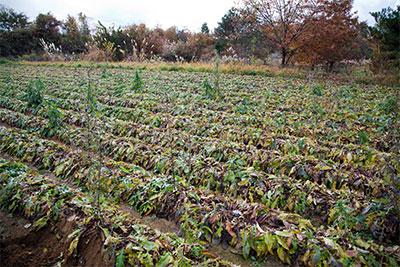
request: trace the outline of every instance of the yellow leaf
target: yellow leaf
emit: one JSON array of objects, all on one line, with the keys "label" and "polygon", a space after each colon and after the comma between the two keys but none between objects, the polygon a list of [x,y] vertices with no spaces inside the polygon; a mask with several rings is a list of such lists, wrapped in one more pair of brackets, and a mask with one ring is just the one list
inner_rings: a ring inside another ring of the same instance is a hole
[{"label": "yellow leaf", "polygon": [[370,246],[371,245],[361,239],[357,239],[355,242],[357,245],[365,249],[369,249]]},{"label": "yellow leaf", "polygon": [[351,162],[352,160],[352,153],[350,152],[346,154],[348,155],[346,157],[348,162]]},{"label": "yellow leaf", "polygon": [[286,259],[286,255],[283,249],[281,248],[283,247],[280,247],[277,249],[277,253],[279,258],[282,262],[286,262],[285,257]]},{"label": "yellow leaf", "polygon": [[73,239],[70,244],[68,250],[68,256],[71,256],[76,250],[79,240],[79,235]]},{"label": "yellow leaf", "polygon": [[332,167],[325,165],[326,166],[322,166],[321,165],[320,170],[324,171],[333,169],[332,168]]}]

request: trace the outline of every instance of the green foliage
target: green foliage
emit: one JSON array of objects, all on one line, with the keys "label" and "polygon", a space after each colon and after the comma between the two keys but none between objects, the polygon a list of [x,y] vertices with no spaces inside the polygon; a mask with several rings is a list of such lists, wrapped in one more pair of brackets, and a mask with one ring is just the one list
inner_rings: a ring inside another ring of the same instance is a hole
[{"label": "green foliage", "polygon": [[136,70],[134,78],[132,85],[132,90],[137,93],[142,91],[144,86],[144,83],[141,77],[140,72],[139,70]]},{"label": "green foliage", "polygon": [[398,107],[399,103],[397,97],[395,96],[389,96],[385,101],[380,104],[380,109],[388,115],[389,115],[398,111]]},{"label": "green foliage", "polygon": [[201,32],[204,34],[209,34],[210,32],[209,28],[207,23],[203,23],[201,27]]},{"label": "green foliage", "polygon": [[125,253],[123,248],[118,254],[118,255],[116,259],[116,267],[124,267],[125,265]]},{"label": "green foliage", "polygon": [[44,127],[42,132],[44,136],[49,136],[49,137],[53,136],[59,132],[64,126],[63,122],[64,116],[64,115],[61,110],[57,107],[55,103],[49,102],[46,108],[46,116],[48,120],[46,127]]},{"label": "green foliage", "polygon": [[93,37],[96,43],[99,48],[106,52],[106,60],[122,60],[124,56],[124,50],[121,50],[126,46],[124,43],[127,38],[123,31],[120,27],[116,28],[113,26],[108,28],[99,21],[97,26],[96,33]]},{"label": "green foliage", "polygon": [[320,84],[316,84],[312,86],[312,93],[317,96],[323,96],[324,92],[324,86]]},{"label": "green foliage", "polygon": [[[264,260],[270,253],[283,262],[302,265],[361,264],[366,261],[388,263],[393,255],[393,244],[398,244],[397,229],[398,219],[390,192],[394,188],[390,182],[399,169],[396,154],[387,149],[392,144],[387,129],[376,131],[394,119],[393,113],[383,114],[379,104],[393,93],[389,87],[351,85],[351,98],[341,96],[342,86],[326,83],[326,98],[314,97],[306,81],[230,75],[222,80],[227,93],[225,101],[210,101],[198,94],[199,73],[149,73],[149,85],[145,96],[137,98],[131,90],[117,98],[109,84],[124,84],[119,75],[110,76],[108,80],[95,83],[102,74],[102,68],[92,70],[88,89],[84,80],[70,82],[76,73],[68,68],[42,68],[58,75],[45,77],[50,89],[48,93],[65,112],[65,123],[63,131],[54,135],[56,142],[38,135],[49,120],[46,112],[31,114],[22,98],[24,84],[18,80],[36,69],[29,66],[4,66],[10,77],[0,82],[0,90],[9,92],[0,98],[0,118],[4,126],[0,127],[0,151],[55,174],[53,179],[67,179],[85,192],[84,198],[72,190],[73,200],[59,196],[67,189],[54,190],[47,183],[32,182],[32,175],[14,183],[18,190],[5,194],[8,203],[36,215],[36,227],[45,227],[60,216],[66,206],[73,207],[81,201],[87,215],[104,229],[105,240],[116,253],[116,263],[127,265],[179,265],[183,262],[189,266],[196,265],[195,258],[203,264],[208,253],[196,243],[227,242],[250,260]],[[171,219],[179,225],[182,238],[161,233],[156,237],[139,224],[148,222],[146,215]],[[131,207],[145,218],[138,223],[123,211]],[[118,206],[108,211],[102,205],[114,200],[118,202],[124,201],[124,209]],[[74,237],[70,247],[74,254],[78,240]],[[0,188],[5,187],[3,180],[10,177],[0,174]],[[69,144],[82,149],[86,159],[76,148],[72,152]],[[51,211],[43,213],[41,209],[50,207]],[[122,226],[117,221],[129,221]],[[121,75],[127,72],[113,70]],[[43,196],[44,202],[37,202]]]},{"label": "green foliage", "polygon": [[102,79],[106,79],[110,77],[112,75],[108,72],[107,68],[103,68],[102,70],[101,77]]},{"label": "green foliage", "polygon": [[117,84],[114,91],[114,96],[119,97],[123,96],[125,92],[125,84],[121,75],[118,75],[117,82]]},{"label": "green foliage", "polygon": [[29,25],[28,18],[25,14],[16,12],[12,9],[8,9],[4,7],[0,7],[0,32],[3,31],[10,31],[27,27]]},{"label": "green foliage", "polygon": [[213,75],[214,81],[213,86],[208,79],[205,79],[202,84],[202,87],[204,91],[204,95],[208,98],[213,99],[215,99],[221,96],[220,87],[220,79],[221,81],[220,74],[220,68],[219,70],[220,59],[218,53],[214,61],[214,68]]},{"label": "green foliage", "polygon": [[83,13],[79,13],[78,18],[68,15],[66,20],[63,24],[64,33],[62,36],[62,46],[63,52],[70,53],[78,54],[86,52],[87,48],[86,47],[87,43],[91,40],[90,31],[88,24],[87,17]]},{"label": "green foliage", "polygon": [[334,208],[330,211],[329,215],[328,222],[332,223],[335,226],[345,230],[350,231],[357,225],[358,221],[358,220],[355,216],[354,218],[353,212],[354,210],[348,206],[348,204],[347,200],[338,200],[336,203]]},{"label": "green foliage", "polygon": [[362,145],[367,144],[369,139],[368,136],[368,135],[365,131],[361,131],[360,133],[359,131],[359,143]]},{"label": "green foliage", "polygon": [[27,89],[25,96],[25,100],[27,101],[27,106],[30,108],[35,108],[39,107],[42,103],[44,98],[43,95],[45,89],[45,85],[44,84],[40,79],[36,79],[36,80],[30,82]]},{"label": "green foliage", "polygon": [[372,59],[372,70],[378,72],[385,70],[392,69],[398,73],[399,64],[400,60],[400,52],[399,48],[400,38],[400,4],[394,9],[390,8],[385,8],[378,12],[371,13],[375,20],[375,25],[370,28],[371,35],[378,44],[374,51]]},{"label": "green foliage", "polygon": [[208,98],[214,99],[217,95],[217,91],[216,90],[210,83],[208,79],[205,79],[202,84],[202,87],[204,91],[204,95]]}]

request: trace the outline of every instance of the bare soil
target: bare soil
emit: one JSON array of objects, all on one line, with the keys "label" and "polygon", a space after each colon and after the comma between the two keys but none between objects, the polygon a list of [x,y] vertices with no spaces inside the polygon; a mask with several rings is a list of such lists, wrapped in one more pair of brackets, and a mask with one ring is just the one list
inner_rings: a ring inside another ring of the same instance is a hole
[{"label": "bare soil", "polygon": [[71,240],[68,239],[68,235],[75,230],[74,220],[70,220],[75,215],[66,216],[55,225],[50,225],[38,231],[32,231],[31,222],[18,216],[14,216],[0,210],[0,266],[5,267],[14,267],[57,266],[59,263],[62,266],[113,266],[113,262],[102,249],[103,243],[101,234],[97,231],[90,232],[81,238],[78,244],[76,255],[67,258],[69,244]]}]

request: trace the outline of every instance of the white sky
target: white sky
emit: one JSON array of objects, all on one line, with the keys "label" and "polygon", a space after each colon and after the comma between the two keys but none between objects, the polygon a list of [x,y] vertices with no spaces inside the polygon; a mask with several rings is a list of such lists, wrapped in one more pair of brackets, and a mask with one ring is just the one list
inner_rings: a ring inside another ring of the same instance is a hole
[{"label": "white sky", "polygon": [[[164,28],[175,25],[181,28],[187,28],[193,31],[199,31],[202,23],[207,22],[210,28],[213,29],[221,18],[237,1],[235,0],[1,0],[0,3],[17,11],[25,13],[32,20],[37,14],[50,12],[59,19],[65,19],[68,14],[75,15],[81,11],[88,16],[92,25],[96,24],[98,19],[106,25],[126,26],[130,24],[143,22],[152,27],[159,25]],[[393,7],[400,4],[400,0],[354,0],[354,8],[357,12],[361,20],[367,20],[369,24],[373,23],[373,19],[368,12],[378,11],[385,7],[389,6]]]}]

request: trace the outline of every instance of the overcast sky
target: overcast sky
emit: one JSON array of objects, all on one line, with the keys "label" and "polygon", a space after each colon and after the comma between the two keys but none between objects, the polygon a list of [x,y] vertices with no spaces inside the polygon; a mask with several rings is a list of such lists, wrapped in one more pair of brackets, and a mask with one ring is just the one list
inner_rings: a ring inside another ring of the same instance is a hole
[{"label": "overcast sky", "polygon": [[[238,1],[234,0],[1,0],[1,3],[20,12],[27,14],[29,18],[33,19],[37,14],[50,12],[59,19],[65,19],[68,14],[75,15],[80,12],[84,13],[90,18],[92,26],[99,20],[107,25],[125,26],[130,24],[143,22],[152,27],[159,26],[166,28],[173,25],[195,31],[199,30],[203,22],[207,22],[211,29],[215,27],[222,16]],[[377,11],[388,6],[394,6],[399,4],[400,0],[354,0],[354,8],[357,12],[361,20],[366,20],[370,23],[373,23],[373,19],[368,12]]]}]

